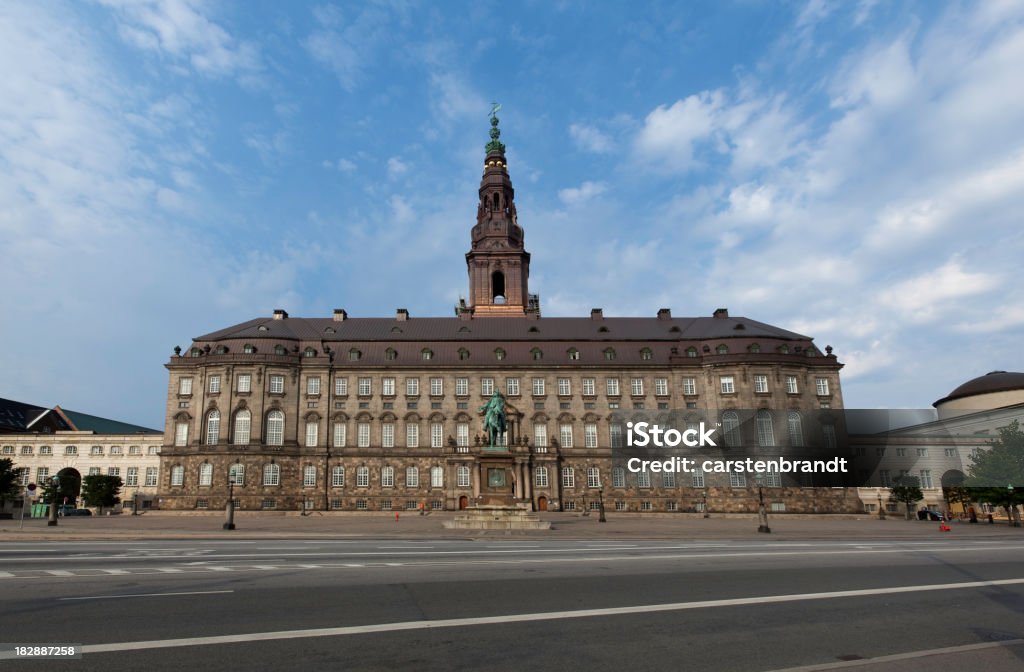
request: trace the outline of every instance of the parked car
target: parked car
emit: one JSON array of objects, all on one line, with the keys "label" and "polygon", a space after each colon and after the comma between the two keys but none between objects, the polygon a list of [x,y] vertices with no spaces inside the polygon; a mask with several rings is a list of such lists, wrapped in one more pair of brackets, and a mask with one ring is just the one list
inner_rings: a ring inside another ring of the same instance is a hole
[{"label": "parked car", "polygon": [[63,511],[63,516],[91,516],[92,514],[91,510],[84,508],[68,508]]},{"label": "parked car", "polygon": [[921,520],[937,521],[941,522],[946,520],[945,515],[941,512],[933,510],[929,510],[925,509],[920,512]]}]

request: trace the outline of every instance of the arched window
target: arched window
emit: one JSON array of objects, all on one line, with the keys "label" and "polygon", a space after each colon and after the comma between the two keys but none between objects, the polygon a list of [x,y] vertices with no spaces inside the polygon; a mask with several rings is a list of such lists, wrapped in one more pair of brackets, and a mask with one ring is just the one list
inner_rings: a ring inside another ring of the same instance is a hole
[{"label": "arched window", "polygon": [[760,353],[761,351],[761,347],[759,344],[755,343],[750,345],[748,349],[750,353]]},{"label": "arched window", "polygon": [[406,486],[409,488],[414,488],[419,487],[419,476],[418,467],[411,466],[406,469]]},{"label": "arched window", "polygon": [[200,465],[199,474],[199,486],[208,486],[212,485],[213,465],[209,463],[204,463]]},{"label": "arched window", "polygon": [[253,354],[256,352],[256,348],[251,344],[245,344],[243,347],[243,353],[246,354]]},{"label": "arched window", "polygon": [[213,408],[207,415],[206,445],[217,445],[219,436],[220,416],[219,411]]},{"label": "arched window", "polygon": [[425,361],[432,360],[434,352],[428,348],[424,348],[421,352],[421,358]]},{"label": "arched window", "polygon": [[503,272],[499,271],[494,271],[491,276],[492,300],[495,303],[505,303],[506,292],[505,285],[505,278]]},{"label": "arched window", "polygon": [[496,359],[500,361],[505,359],[506,354],[504,350],[500,348],[499,348],[494,351],[494,352]]},{"label": "arched window", "polygon": [[606,348],[604,351],[604,356],[606,360],[610,361],[615,360],[616,356],[616,351],[612,348]]},{"label": "arched window", "polygon": [[381,471],[381,487],[389,488],[394,487],[394,468],[390,466],[384,466]]},{"label": "arched window", "polygon": [[215,354],[220,355],[227,354],[228,350],[227,346],[221,345],[216,348],[215,353]]},{"label": "arched window", "polygon": [[431,488],[439,488],[444,487],[444,469],[440,466],[433,466],[430,471],[431,477]]},{"label": "arched window", "polygon": [[775,446],[775,441],[772,416],[770,411],[762,409],[757,412],[756,418],[756,422],[758,437],[758,442],[760,446]]},{"label": "arched window", "polygon": [[800,413],[795,411],[788,412],[787,420],[790,446],[799,447],[804,446],[804,442],[802,426],[802,421]]},{"label": "arched window", "polygon": [[174,446],[186,446],[188,442],[189,426],[188,422],[185,420],[178,420],[175,424],[175,433]]},{"label": "arched window", "polygon": [[687,348],[686,353],[687,356],[692,358],[696,358],[698,355],[698,351],[696,347],[692,347]]},{"label": "arched window", "polygon": [[317,352],[314,348],[310,347],[307,347],[304,351],[304,356],[307,357],[312,357],[316,356]]},{"label": "arched window", "polygon": [[392,348],[388,348],[385,352],[385,360],[392,361],[396,360],[397,356],[397,352]]},{"label": "arched window", "polygon": [[251,428],[251,412],[247,409],[240,409],[235,415],[233,437],[233,444],[238,445],[246,445],[250,442]]},{"label": "arched window", "polygon": [[278,446],[283,445],[284,425],[284,413],[279,410],[274,410],[267,414],[266,440],[265,441],[266,445]]},{"label": "arched window", "polygon": [[465,361],[469,359],[470,354],[468,350],[464,348],[459,348],[458,353],[459,360]]},{"label": "arched window", "polygon": [[274,346],[274,354],[277,355],[285,355],[286,353],[286,348],[282,345],[279,344]]},{"label": "arched window", "polygon": [[174,465],[171,470],[171,486],[182,486],[184,478],[184,467],[180,465]]},{"label": "arched window", "polygon": [[738,414],[733,411],[727,411],[722,414],[722,429],[726,444],[731,447],[736,447],[740,445],[742,441],[740,430],[740,424]]},{"label": "arched window", "polygon": [[310,420],[306,422],[305,443],[305,447],[316,447],[318,443],[318,433],[319,423],[315,420]]},{"label": "arched window", "polygon": [[548,487],[549,483],[547,467],[541,466],[535,468],[535,486],[542,488]]},{"label": "arched window", "polygon": [[722,344],[716,347],[716,353],[720,355],[728,354],[729,350],[727,345],[723,344]]},{"label": "arched window", "polygon": [[190,355],[193,357],[200,357],[202,353],[200,349],[198,348],[192,348],[190,351]]},{"label": "arched window", "polygon": [[312,465],[306,465],[303,469],[303,487],[316,487],[316,466]]},{"label": "arched window", "polygon": [[366,466],[359,466],[357,469],[357,475],[356,473],[357,480],[356,487],[369,487],[369,468]]},{"label": "arched window", "polygon": [[280,467],[277,465],[272,463],[264,466],[263,475],[263,486],[276,486],[280,484]]},{"label": "arched window", "polygon": [[571,360],[580,360],[580,355],[579,350],[575,348],[571,348],[567,351],[568,359]]},{"label": "arched window", "polygon": [[789,349],[788,345],[784,344],[780,346],[779,345],[778,351],[782,354],[787,354],[789,353]]},{"label": "arched window", "polygon": [[345,470],[344,466],[335,466],[332,470],[332,487],[339,488],[344,487],[345,481]]},{"label": "arched window", "polygon": [[538,361],[543,359],[543,352],[538,348],[534,348],[530,350],[531,356],[533,360]]},{"label": "arched window", "polygon": [[651,349],[646,347],[641,349],[640,354],[641,360],[651,360],[653,357],[653,353]]},{"label": "arched window", "polygon": [[244,487],[245,481],[245,465],[238,463],[231,465],[229,472],[229,479],[236,487]]}]

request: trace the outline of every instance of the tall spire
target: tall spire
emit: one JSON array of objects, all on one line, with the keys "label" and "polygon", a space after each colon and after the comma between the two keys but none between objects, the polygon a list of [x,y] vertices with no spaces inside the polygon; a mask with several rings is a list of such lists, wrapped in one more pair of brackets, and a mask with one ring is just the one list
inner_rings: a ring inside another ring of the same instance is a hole
[{"label": "tall spire", "polygon": [[479,191],[477,222],[471,232],[471,249],[466,255],[470,285],[468,312],[476,316],[522,316],[539,314],[539,298],[528,292],[528,282],[530,254],[525,251],[523,229],[519,226],[514,198],[515,194],[507,169],[504,144],[500,142],[499,120],[496,113],[501,107],[495,102],[490,113],[490,134]]}]

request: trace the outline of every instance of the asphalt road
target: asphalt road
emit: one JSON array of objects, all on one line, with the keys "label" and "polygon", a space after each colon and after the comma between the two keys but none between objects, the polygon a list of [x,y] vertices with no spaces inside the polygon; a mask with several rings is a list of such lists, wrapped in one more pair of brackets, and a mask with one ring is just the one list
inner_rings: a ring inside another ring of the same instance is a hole
[{"label": "asphalt road", "polygon": [[[107,542],[13,542],[0,544],[0,643],[86,644],[81,661],[0,661],[4,669],[64,670],[301,669],[332,670],[776,670],[802,666],[861,665],[863,660],[898,655],[899,661],[874,660],[859,669],[936,669],[937,660],[990,672],[1024,670],[1024,666],[1024,540],[936,540],[776,541],[765,539],[700,542],[568,540],[288,540]],[[939,656],[921,653],[946,648]]]}]

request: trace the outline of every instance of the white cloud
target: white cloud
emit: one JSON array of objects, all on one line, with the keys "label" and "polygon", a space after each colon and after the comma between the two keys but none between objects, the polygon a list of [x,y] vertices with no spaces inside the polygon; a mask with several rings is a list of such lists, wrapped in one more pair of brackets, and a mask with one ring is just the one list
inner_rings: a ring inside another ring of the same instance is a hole
[{"label": "white cloud", "polygon": [[409,168],[408,164],[398,157],[392,157],[388,159],[386,166],[389,178],[394,179],[401,176],[407,172]]},{"label": "white cloud", "polygon": [[612,138],[595,127],[590,125],[574,123],[569,126],[570,135],[576,146],[585,151],[600,154],[610,153],[614,147]]},{"label": "white cloud", "polygon": [[708,140],[715,130],[715,114],[723,103],[721,92],[704,92],[697,95],[692,95],[669,106],[659,106],[648,114],[636,140],[636,149],[645,161],[653,162],[677,170],[689,170],[695,166],[694,153],[696,144]]},{"label": "white cloud", "polygon": [[562,202],[570,206],[582,203],[590,200],[602,194],[607,190],[607,186],[603,183],[597,182],[586,181],[578,187],[568,188],[559,190],[558,195]]},{"label": "white cloud", "polygon": [[914,322],[924,322],[933,320],[943,316],[942,304],[949,300],[970,297],[990,291],[999,286],[999,278],[991,273],[965,271],[960,260],[953,259],[937,269],[896,283],[880,292],[878,298],[881,303],[895,309],[907,320]]}]

